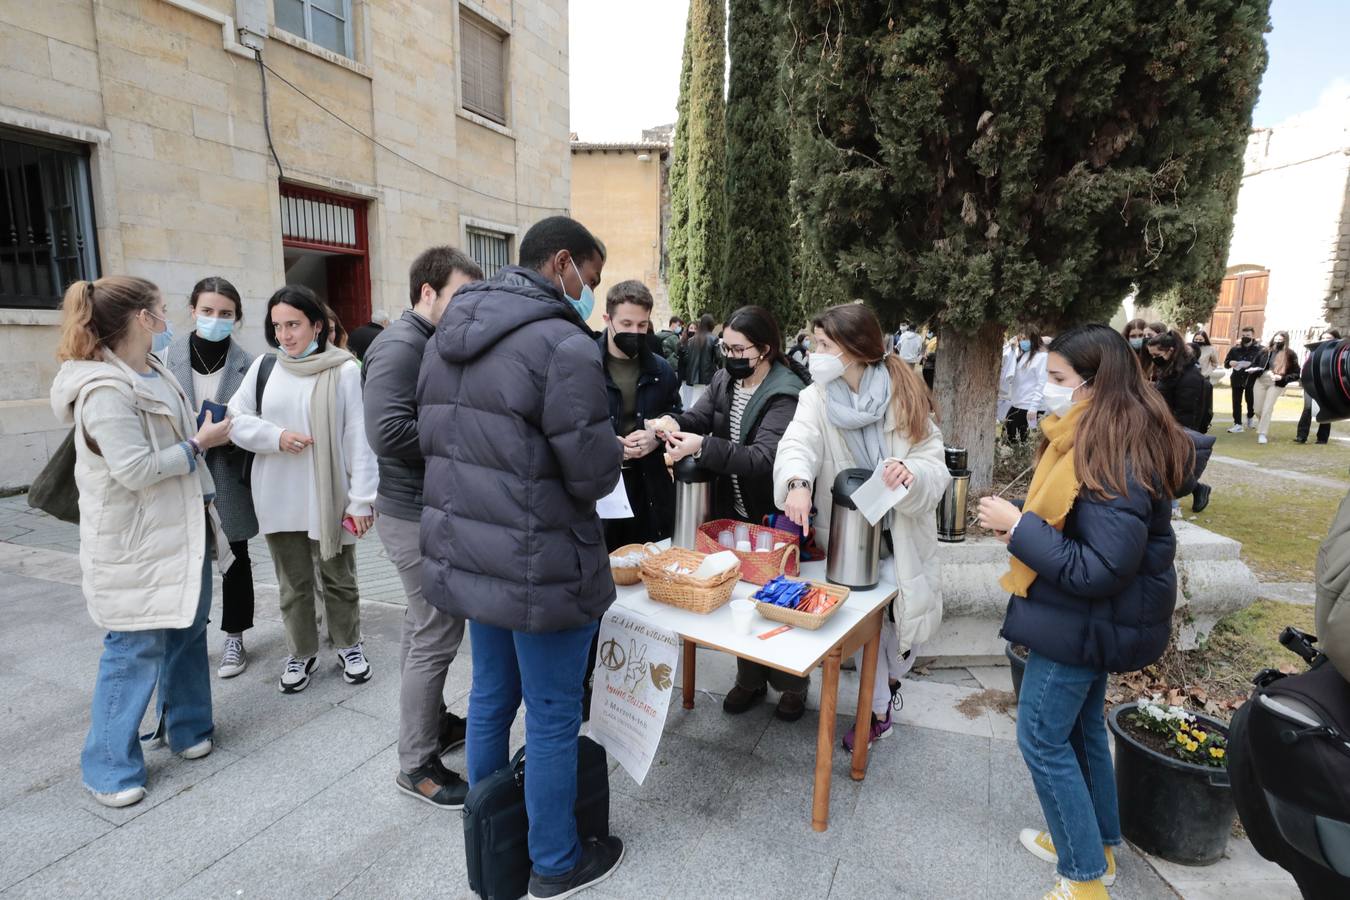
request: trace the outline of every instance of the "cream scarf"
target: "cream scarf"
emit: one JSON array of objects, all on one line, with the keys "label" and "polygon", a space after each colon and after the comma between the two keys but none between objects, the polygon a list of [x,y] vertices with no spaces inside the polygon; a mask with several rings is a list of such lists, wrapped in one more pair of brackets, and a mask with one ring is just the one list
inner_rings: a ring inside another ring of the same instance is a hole
[{"label": "cream scarf", "polygon": [[347,351],[331,345],[323,351],[300,359],[292,358],[278,350],[278,362],[290,373],[298,377],[317,376],[310,403],[310,424],[314,455],[314,466],[320,513],[320,559],[327,560],[339,555],[342,548],[342,520],[348,499],[341,477],[346,471],[337,406],[337,390],[341,366],[349,360],[355,361],[355,357]]}]

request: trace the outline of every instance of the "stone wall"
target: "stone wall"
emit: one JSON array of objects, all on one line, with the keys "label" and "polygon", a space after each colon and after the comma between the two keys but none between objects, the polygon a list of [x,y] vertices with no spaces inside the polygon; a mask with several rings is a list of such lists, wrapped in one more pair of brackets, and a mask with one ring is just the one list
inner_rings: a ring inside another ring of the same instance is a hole
[{"label": "stone wall", "polygon": [[1343,296],[1350,254],[1350,96],[1330,99],[1317,108],[1271,128],[1255,130],[1249,139],[1228,261],[1229,267],[1258,266],[1270,269],[1264,333],[1266,337],[1282,329],[1296,336],[1323,323],[1350,325],[1350,305]]},{"label": "stone wall", "polygon": [[[287,180],[370,200],[371,306],[397,316],[408,300],[407,269],[416,254],[433,243],[464,244],[467,222],[519,237],[537,219],[569,210],[570,200],[566,7],[546,0],[353,0],[355,59],[344,58],[272,27],[264,48],[273,141]],[[186,299],[192,284],[208,274],[232,280],[246,299],[242,343],[260,351],[265,300],[284,280],[277,169],[265,139],[260,71],[251,53],[234,41],[235,0],[53,0],[40,4],[0,3],[0,125],[77,140],[91,146],[101,272],[147,276],[163,289],[177,331],[190,328]],[[46,390],[55,372],[56,311],[0,310],[0,454],[9,462],[0,472],[0,490],[28,484],[63,435],[47,411]],[[499,125],[460,108],[457,39],[461,9],[507,34],[507,124]]]}]

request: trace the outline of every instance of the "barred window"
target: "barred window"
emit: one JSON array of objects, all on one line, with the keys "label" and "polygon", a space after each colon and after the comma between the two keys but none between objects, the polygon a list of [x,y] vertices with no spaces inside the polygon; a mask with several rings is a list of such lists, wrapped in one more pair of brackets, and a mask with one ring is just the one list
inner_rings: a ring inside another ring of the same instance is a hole
[{"label": "barred window", "polygon": [[491,278],[500,268],[509,264],[510,237],[504,234],[471,227],[466,229],[469,254],[483,269],[485,278]]},{"label": "barred window", "polygon": [[0,129],[0,307],[57,309],[66,287],[74,281],[99,277],[88,146]]}]

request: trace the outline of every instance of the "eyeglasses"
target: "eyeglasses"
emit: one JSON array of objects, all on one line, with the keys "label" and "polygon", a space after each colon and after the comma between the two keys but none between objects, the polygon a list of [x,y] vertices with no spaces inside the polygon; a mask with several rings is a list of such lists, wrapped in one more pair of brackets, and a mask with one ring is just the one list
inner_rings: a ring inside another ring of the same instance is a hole
[{"label": "eyeglasses", "polygon": [[748,346],[732,345],[728,344],[724,339],[718,339],[718,349],[726,356],[732,358],[743,358],[757,349],[752,345]]}]

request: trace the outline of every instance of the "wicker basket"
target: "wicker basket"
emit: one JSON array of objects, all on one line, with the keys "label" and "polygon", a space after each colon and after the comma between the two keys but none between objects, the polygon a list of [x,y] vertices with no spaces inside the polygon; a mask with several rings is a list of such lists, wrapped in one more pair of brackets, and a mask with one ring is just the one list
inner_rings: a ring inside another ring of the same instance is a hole
[{"label": "wicker basket", "polygon": [[[849,588],[837,585],[818,582],[806,582],[838,598],[830,608],[821,613],[807,613],[756,600],[756,607],[759,614],[768,619],[809,630],[819,629],[827,620],[842,608],[850,592]],[[805,581],[792,577],[791,581]]]},{"label": "wicker basket", "polygon": [[[631,567],[617,567],[610,565],[615,584],[619,586],[630,586],[639,583],[642,578],[640,565]],[[619,547],[610,554],[611,559],[616,556],[622,557],[632,553],[643,552],[649,556],[661,552],[659,547],[654,543],[640,544],[635,543]]]},{"label": "wicker basket", "polygon": [[681,548],[672,548],[655,555],[644,558],[641,568],[642,576],[651,599],[696,613],[707,614],[728,603],[740,575],[739,564],[714,579],[696,579],[690,575],[682,575],[666,571],[666,567],[675,563],[695,570],[708,555]]},{"label": "wicker basket", "polygon": [[735,530],[736,525],[747,524],[731,519],[721,519],[708,522],[699,527],[696,534],[696,549],[706,554],[731,549],[741,562],[741,579],[760,586],[781,575],[796,576],[800,571],[800,542],[798,537],[787,532],[760,525],[749,524],[751,545],[753,546],[759,534],[767,531],[774,545],[781,543],[786,545],[775,550],[760,552],[746,552],[724,547],[718,543],[718,534],[724,530]]}]

